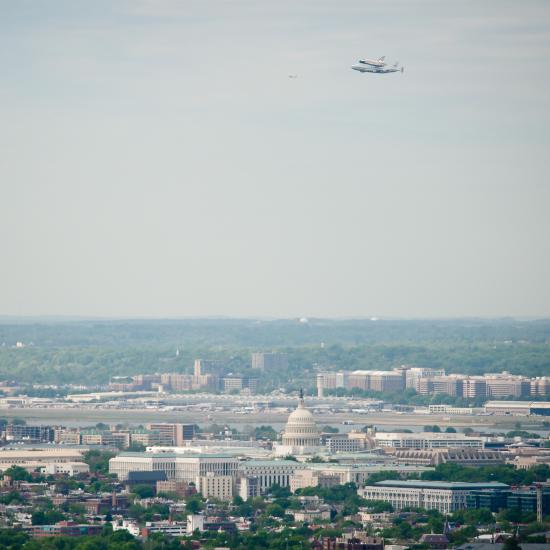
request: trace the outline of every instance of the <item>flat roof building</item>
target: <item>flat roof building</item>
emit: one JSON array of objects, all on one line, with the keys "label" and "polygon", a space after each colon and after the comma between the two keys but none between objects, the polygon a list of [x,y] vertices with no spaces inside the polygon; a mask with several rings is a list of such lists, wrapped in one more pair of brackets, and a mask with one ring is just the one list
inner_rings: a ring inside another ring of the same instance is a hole
[{"label": "flat roof building", "polygon": [[173,479],[195,483],[197,478],[211,472],[217,475],[227,475],[235,477],[237,472],[239,462],[235,457],[217,454],[186,455],[182,453],[120,453],[109,461],[109,472],[117,475],[120,480],[126,480],[130,471],[164,471],[168,480]]},{"label": "flat roof building", "polygon": [[474,491],[494,489],[498,490],[509,489],[508,485],[496,482],[488,483],[476,483],[406,480],[385,480],[357,491],[364,498],[370,500],[380,500],[391,503],[395,510],[406,508],[415,508],[434,509],[442,513],[450,513],[467,507],[467,497]]},{"label": "flat roof building", "polygon": [[377,446],[382,447],[389,447],[401,449],[421,449],[444,448],[471,448],[484,449],[484,439],[480,437],[467,436],[463,434],[457,433],[389,433],[377,432],[374,436]]}]

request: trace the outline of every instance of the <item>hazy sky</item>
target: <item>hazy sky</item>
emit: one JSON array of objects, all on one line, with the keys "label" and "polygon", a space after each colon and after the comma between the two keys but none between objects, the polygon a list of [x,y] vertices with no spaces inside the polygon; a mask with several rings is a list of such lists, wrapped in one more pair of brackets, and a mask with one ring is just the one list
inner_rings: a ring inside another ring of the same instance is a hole
[{"label": "hazy sky", "polygon": [[[550,316],[550,3],[546,0],[320,1],[0,0],[0,315],[51,314],[121,316],[259,315],[264,316]],[[371,75],[349,70],[359,57],[384,55],[405,65],[405,74]]]}]

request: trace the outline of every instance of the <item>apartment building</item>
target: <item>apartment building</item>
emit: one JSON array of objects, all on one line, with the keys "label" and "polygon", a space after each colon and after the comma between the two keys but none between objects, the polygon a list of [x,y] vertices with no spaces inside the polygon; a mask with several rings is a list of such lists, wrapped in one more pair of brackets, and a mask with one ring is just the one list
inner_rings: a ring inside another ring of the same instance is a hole
[{"label": "apartment building", "polygon": [[213,472],[208,472],[206,475],[197,477],[196,480],[196,490],[205,498],[214,498],[223,501],[231,500],[233,496],[233,485],[234,477],[227,475],[217,475]]}]

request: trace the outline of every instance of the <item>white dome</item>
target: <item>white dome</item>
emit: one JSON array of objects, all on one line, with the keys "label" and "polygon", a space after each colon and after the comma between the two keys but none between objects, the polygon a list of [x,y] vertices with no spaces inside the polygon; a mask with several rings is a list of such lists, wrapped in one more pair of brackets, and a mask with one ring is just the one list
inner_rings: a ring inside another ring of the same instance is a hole
[{"label": "white dome", "polygon": [[297,409],[290,414],[282,437],[283,445],[300,446],[320,446],[320,433],[317,428],[315,421],[311,412],[306,408],[301,398]]}]

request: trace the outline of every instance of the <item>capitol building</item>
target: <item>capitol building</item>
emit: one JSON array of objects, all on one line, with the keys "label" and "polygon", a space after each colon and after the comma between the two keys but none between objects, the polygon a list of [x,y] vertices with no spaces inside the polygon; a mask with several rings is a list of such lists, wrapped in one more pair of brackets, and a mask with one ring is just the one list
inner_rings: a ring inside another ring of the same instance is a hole
[{"label": "capitol building", "polygon": [[304,454],[314,454],[320,451],[320,433],[312,414],[305,406],[303,396],[303,392],[301,389],[299,403],[296,409],[290,414],[282,436],[282,444],[275,446],[275,451],[277,455]]}]

